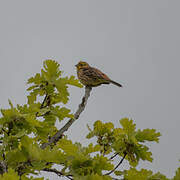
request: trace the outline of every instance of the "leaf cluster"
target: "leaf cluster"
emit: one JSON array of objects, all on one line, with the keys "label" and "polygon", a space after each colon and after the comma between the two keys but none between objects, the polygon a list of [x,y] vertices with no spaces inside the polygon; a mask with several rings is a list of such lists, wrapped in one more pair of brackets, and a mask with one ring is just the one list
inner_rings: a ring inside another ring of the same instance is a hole
[{"label": "leaf cluster", "polygon": [[132,122],[134,121],[127,119],[129,118],[124,118],[119,121],[121,126],[123,127],[119,128],[115,128],[113,124],[111,123],[102,123],[101,121],[97,121],[94,123],[94,127],[92,131],[89,127],[90,132],[87,136],[87,138],[89,138],[96,137],[97,141],[97,142],[101,147],[101,151],[102,153],[107,155],[113,152],[115,154],[122,157],[122,156],[126,155],[126,159],[129,161],[130,165],[135,166],[139,163],[139,160],[146,160],[152,162],[152,154],[149,150],[149,147],[144,143],[147,142],[158,142],[159,140],[160,134],[158,131],[157,133],[155,129],[149,129],[139,130],[141,129],[136,130],[136,125]]}]

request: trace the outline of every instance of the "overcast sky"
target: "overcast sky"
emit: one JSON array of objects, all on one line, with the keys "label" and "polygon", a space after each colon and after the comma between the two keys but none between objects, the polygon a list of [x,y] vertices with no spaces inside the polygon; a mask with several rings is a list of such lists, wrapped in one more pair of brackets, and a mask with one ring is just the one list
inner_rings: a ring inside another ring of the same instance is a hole
[{"label": "overcast sky", "polygon": [[[113,122],[118,128],[119,124],[119,119],[126,117],[132,118],[137,125],[137,128],[154,128],[161,132],[160,144],[150,145],[154,159],[153,163],[144,162],[140,164],[139,168],[147,168],[151,169],[155,172],[159,171],[170,177],[174,176],[174,171],[179,166],[180,152],[179,133],[180,123],[180,81],[179,83],[180,71],[180,1],[176,0],[160,0],[156,1],[132,0],[127,1],[119,0],[73,0],[69,1],[65,0],[55,0],[51,1],[43,0],[33,0],[29,1],[19,0],[14,1],[6,0],[7,1],[0,0],[0,82],[1,86],[0,95],[0,108],[8,108],[8,98],[10,98],[14,104],[21,104],[26,103],[26,81],[30,77],[41,70],[43,59],[52,58],[56,60],[60,63],[65,75],[76,75],[76,70],[74,65],[80,60],[86,60],[89,64],[98,68],[107,74],[112,79],[122,84],[125,87],[121,88],[111,85],[105,85],[94,89],[88,102],[87,107],[77,122],[75,122],[68,133],[72,139],[86,144],[89,142],[84,138],[87,133],[86,124],[92,125],[97,120],[101,120],[105,122]],[[71,95],[71,100],[67,106],[75,111],[84,93],[84,89],[79,89],[75,87],[69,88]]]}]

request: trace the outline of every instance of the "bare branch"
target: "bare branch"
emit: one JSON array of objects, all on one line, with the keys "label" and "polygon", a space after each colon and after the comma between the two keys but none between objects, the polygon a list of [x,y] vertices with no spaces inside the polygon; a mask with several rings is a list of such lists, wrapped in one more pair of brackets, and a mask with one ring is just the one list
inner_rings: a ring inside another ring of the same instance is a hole
[{"label": "bare branch", "polygon": [[82,101],[80,105],[79,103],[79,107],[78,109],[74,115],[74,118],[71,118],[57,133],[49,139],[49,142],[47,143],[42,144],[41,148],[43,149],[47,147],[47,146],[53,144],[51,143],[56,143],[62,136],[65,131],[67,131],[74,122],[74,121],[78,119],[80,115],[84,110],[87,103],[87,101],[90,95],[90,93],[92,89],[91,87],[87,86],[85,88],[85,94],[83,98],[82,97]]},{"label": "bare branch", "polygon": [[124,155],[120,162],[118,163],[114,169],[104,175],[110,175],[112,173],[121,165],[127,154],[128,153],[124,153]]},{"label": "bare branch", "polygon": [[41,171],[52,172],[61,177],[62,176],[64,176],[71,180],[73,180],[70,176],[72,175],[66,175],[56,169],[43,168],[45,169],[41,169],[43,170]]}]

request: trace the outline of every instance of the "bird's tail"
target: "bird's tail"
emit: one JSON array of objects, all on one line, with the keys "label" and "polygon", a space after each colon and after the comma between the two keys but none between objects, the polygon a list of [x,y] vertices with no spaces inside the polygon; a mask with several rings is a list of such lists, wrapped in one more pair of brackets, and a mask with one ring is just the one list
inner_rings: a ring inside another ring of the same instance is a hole
[{"label": "bird's tail", "polygon": [[110,80],[110,84],[111,83],[119,87],[122,87],[122,85],[112,80]]}]

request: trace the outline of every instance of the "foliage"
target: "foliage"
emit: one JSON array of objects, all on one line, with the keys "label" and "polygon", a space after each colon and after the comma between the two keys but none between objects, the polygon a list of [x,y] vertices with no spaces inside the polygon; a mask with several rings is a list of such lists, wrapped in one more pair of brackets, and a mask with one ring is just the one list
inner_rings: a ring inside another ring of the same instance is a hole
[{"label": "foliage", "polygon": [[[70,109],[64,106],[69,100],[68,85],[75,86],[81,88],[82,86],[74,76],[69,77],[63,77],[60,69],[60,65],[55,61],[51,60],[46,60],[40,73],[38,73],[33,77],[28,80],[29,88],[26,90],[29,91],[27,104],[14,106],[9,99],[10,109],[1,109],[0,128],[0,179],[5,180],[25,180],[29,179],[34,180],[41,180],[45,178],[36,178],[31,175],[38,175],[42,170],[51,173],[55,173],[59,176],[63,176],[69,179],[80,180],[112,180],[112,174],[119,176],[125,180],[153,180],[157,179],[164,180],[168,180],[165,176],[159,173],[153,174],[153,172],[145,169],[137,170],[136,167],[140,160],[153,162],[152,154],[147,144],[149,142],[159,142],[160,133],[153,129],[143,129],[145,130],[136,129],[135,123],[127,118],[124,118],[119,121],[121,127],[115,128],[112,123],[104,123],[101,121],[96,121],[92,129],[88,126],[89,132],[86,139],[96,138],[96,143],[83,146],[79,143],[73,143],[67,136],[63,136],[59,141],[44,149],[40,148],[42,144],[48,142],[48,139],[54,135],[58,130],[56,126],[57,121],[61,122],[74,117]],[[122,163],[125,158],[129,163],[131,169],[122,171],[116,170]],[[180,169],[178,169],[173,180],[180,180]],[[121,161],[118,166],[115,166],[115,159]],[[53,168],[59,165],[60,170]]]},{"label": "foliage", "polygon": [[179,167],[176,172],[175,176],[174,176],[173,180],[179,180],[180,178],[180,167]]},{"label": "foliage", "polygon": [[152,162],[152,154],[149,150],[149,149],[146,145],[141,143],[148,141],[153,141],[158,142],[160,134],[161,133],[157,132],[153,129],[144,129],[143,131],[139,130],[136,131],[136,125],[132,122],[134,121],[127,119],[129,118],[124,118],[120,120],[121,127],[123,128],[114,128],[114,125],[111,123],[106,123],[104,124],[100,121],[96,121],[94,124],[94,128],[93,130],[89,129],[91,131],[90,132],[87,136],[87,138],[97,137],[97,142],[101,147],[101,152],[102,152],[107,155],[108,154],[112,152],[118,155],[118,156],[122,156],[126,153],[126,159],[129,161],[130,165],[135,166],[137,165],[140,159],[145,160]]}]

